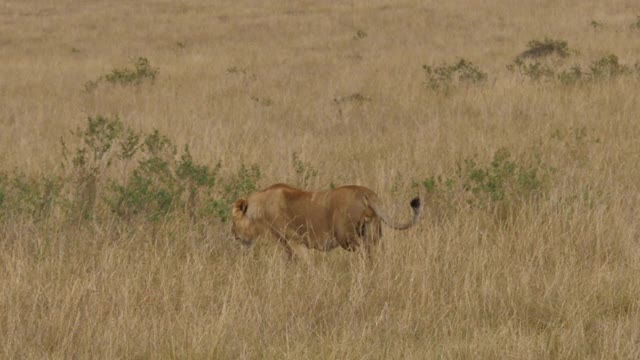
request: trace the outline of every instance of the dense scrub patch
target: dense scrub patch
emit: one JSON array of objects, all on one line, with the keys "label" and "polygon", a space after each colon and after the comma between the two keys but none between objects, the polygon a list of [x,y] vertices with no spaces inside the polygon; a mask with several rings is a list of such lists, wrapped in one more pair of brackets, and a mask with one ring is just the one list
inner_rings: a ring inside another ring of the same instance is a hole
[{"label": "dense scrub patch", "polygon": [[112,216],[130,223],[137,221],[156,222],[169,216],[187,216],[195,222],[201,219],[211,217],[223,222],[227,220],[230,205],[237,198],[257,189],[262,174],[258,166],[241,164],[237,170],[221,175],[222,163],[218,162],[212,166],[200,163],[194,159],[187,144],[180,148],[157,130],[147,133],[136,131],[126,126],[117,118],[98,116],[87,118],[86,127],[71,132],[71,139],[62,139],[62,172],[29,178],[17,169],[12,173],[0,174],[0,214],[5,217],[13,215],[25,215],[40,219],[51,214],[54,209],[72,219],[104,219]]},{"label": "dense scrub patch", "polygon": [[100,84],[105,82],[112,85],[120,85],[124,86],[135,85],[139,85],[146,81],[152,83],[153,83],[158,75],[158,69],[152,66],[149,60],[144,57],[138,57],[134,62],[133,69],[128,67],[120,68],[115,68],[107,74],[99,77],[95,80],[89,81],[85,84],[85,91],[91,91],[98,87]]},{"label": "dense scrub patch", "polygon": [[631,75],[640,75],[640,62],[633,65],[624,64],[620,62],[618,56],[614,54],[608,54],[592,61],[585,66],[575,62],[571,63],[566,59],[577,52],[569,49],[567,41],[546,38],[542,41],[533,40],[528,43],[528,49],[517,56],[506,68],[511,72],[523,76],[533,82],[554,81],[567,85],[591,84]]}]

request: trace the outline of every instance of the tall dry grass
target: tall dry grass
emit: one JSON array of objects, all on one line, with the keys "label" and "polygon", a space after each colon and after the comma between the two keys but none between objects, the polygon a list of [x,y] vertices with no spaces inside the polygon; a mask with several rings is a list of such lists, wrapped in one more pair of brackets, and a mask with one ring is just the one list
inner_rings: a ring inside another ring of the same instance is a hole
[{"label": "tall dry grass", "polygon": [[[639,222],[640,106],[637,75],[575,87],[552,82],[536,84],[505,69],[530,40],[547,37],[568,40],[572,61],[584,64],[612,52],[628,65],[640,59],[640,30],[632,28],[640,7],[635,1],[492,2],[263,2],[82,1],[5,1],[0,8],[0,172],[23,172],[32,178],[61,173],[60,139],[95,115],[118,116],[126,125],[144,132],[157,129],[178,144],[188,144],[195,159],[211,166],[222,160],[222,174],[234,173],[240,164],[258,163],[263,175],[260,184],[297,181],[292,153],[319,171],[308,186],[315,189],[354,182],[375,189],[397,217],[408,216],[407,202],[415,192],[412,182],[452,174],[465,158],[487,165],[499,148],[508,148],[517,163],[540,162],[553,171],[543,195],[494,212],[466,204],[462,198],[446,197],[426,203],[426,216],[417,228],[403,233],[385,229],[383,253],[369,269],[360,257],[341,251],[312,254],[312,265],[287,263],[279,247],[265,242],[246,252],[228,239],[228,225],[210,218],[195,224],[178,217],[155,223],[117,221],[106,212],[91,220],[71,222],[60,209],[44,219],[5,211],[0,228],[0,358],[266,358],[371,359],[406,358],[631,359],[640,357],[640,261]],[[490,75],[486,84],[458,88],[448,95],[425,88],[423,64],[452,63],[458,56],[468,59]],[[89,92],[84,86],[141,55],[159,69],[157,80],[136,86],[101,85]]]}]

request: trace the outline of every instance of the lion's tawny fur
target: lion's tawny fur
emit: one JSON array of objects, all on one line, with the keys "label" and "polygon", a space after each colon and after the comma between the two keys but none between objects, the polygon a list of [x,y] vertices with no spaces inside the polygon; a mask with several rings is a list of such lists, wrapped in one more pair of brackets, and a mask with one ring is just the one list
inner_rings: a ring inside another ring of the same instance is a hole
[{"label": "lion's tawny fur", "polygon": [[378,243],[382,235],[381,221],[392,228],[400,230],[410,228],[418,221],[421,211],[419,198],[412,199],[410,203],[414,215],[409,221],[401,223],[393,221],[385,212],[376,193],[370,189],[360,186],[344,186],[325,191],[314,192],[297,189],[285,184],[275,184],[265,189],[251,194],[245,198],[237,199],[232,210],[232,232],[234,237],[248,246],[261,236],[273,236],[283,244],[288,254],[292,256],[292,247],[302,245],[308,248],[326,251],[339,247],[352,251],[362,247],[370,254],[372,247]]}]

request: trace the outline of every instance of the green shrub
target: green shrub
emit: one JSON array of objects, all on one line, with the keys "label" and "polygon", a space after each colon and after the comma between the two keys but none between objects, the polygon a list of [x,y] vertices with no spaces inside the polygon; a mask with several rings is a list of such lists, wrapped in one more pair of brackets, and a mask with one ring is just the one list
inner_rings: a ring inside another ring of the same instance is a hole
[{"label": "green shrub", "polygon": [[8,178],[6,174],[2,173],[0,173],[0,209],[3,209],[4,207],[7,195],[8,187]]},{"label": "green shrub", "polygon": [[[72,186],[71,210],[74,218],[90,218],[94,216],[97,202],[103,201],[111,212],[120,218],[129,221],[136,219],[155,222],[171,214],[186,213],[195,222],[200,214],[205,213],[204,209],[210,198],[217,196],[214,190],[220,168],[219,163],[213,168],[197,163],[193,158],[187,145],[179,155],[176,147],[168,137],[155,130],[147,134],[142,134],[124,126],[120,120],[99,116],[88,118],[86,129],[79,129],[71,133],[76,137],[77,145],[70,149],[63,140],[63,166],[69,170],[67,177]],[[119,162],[125,177],[117,179],[108,178],[108,170],[114,162]]]},{"label": "green shrub", "polygon": [[312,180],[318,176],[318,170],[312,166],[309,162],[305,162],[300,159],[298,154],[295,151],[292,155],[292,164],[294,168],[296,175],[296,185],[302,188],[306,188],[310,185]]},{"label": "green shrub", "polygon": [[460,57],[457,62],[451,65],[443,64],[440,66],[435,67],[428,65],[423,65],[426,77],[426,85],[430,90],[449,92],[454,85],[461,84],[469,85],[481,83],[487,81],[487,74],[481,70],[471,62]]},{"label": "green shrub", "polygon": [[144,57],[139,57],[134,61],[133,68],[114,68],[111,72],[92,81],[85,82],[85,90],[89,92],[95,89],[104,81],[114,85],[121,85],[125,86],[130,85],[139,85],[145,81],[154,82],[158,74],[158,69],[153,67],[148,59]]},{"label": "green shrub", "polygon": [[221,193],[217,196],[209,199],[205,209],[206,213],[216,216],[221,222],[226,222],[230,215],[232,204],[239,198],[244,197],[258,189],[258,183],[261,177],[261,172],[258,165],[253,165],[249,167],[241,163],[239,170],[228,178],[224,180]]},{"label": "green shrub", "polygon": [[551,170],[539,163],[533,164],[518,164],[512,159],[509,150],[502,148],[496,151],[492,160],[488,166],[481,166],[472,160],[465,160],[464,165],[458,167],[458,175],[462,182],[462,186],[464,190],[474,195],[473,203],[480,206],[485,206],[495,202],[527,200],[542,193],[548,176]]},{"label": "green shrub", "polygon": [[444,202],[451,203],[455,197],[464,199],[466,203],[480,209],[492,209],[496,206],[502,204],[512,205],[530,200],[544,194],[548,187],[549,176],[555,170],[542,164],[539,159],[536,163],[527,164],[519,163],[512,159],[510,152],[504,148],[497,150],[489,164],[479,164],[475,158],[468,158],[458,163],[455,174],[448,176],[432,176],[422,181],[422,185],[427,193],[447,197]]},{"label": "green shrub", "polygon": [[173,161],[176,154],[176,148],[167,137],[154,130],[154,132],[146,136],[140,148],[143,156],[138,162],[137,166],[123,184],[112,180],[110,188],[111,192],[107,197],[112,211],[126,220],[138,215],[147,220],[156,221],[173,210],[178,204],[181,195],[184,189],[175,176],[173,166]]},{"label": "green shrub", "polygon": [[633,74],[634,70],[631,66],[620,63],[617,56],[613,54],[609,54],[591,63],[589,67],[589,71],[584,72],[579,65],[575,65],[570,68],[570,70],[561,72],[558,76],[558,78],[563,84],[570,85],[591,82],[605,81]]},{"label": "green shrub", "polygon": [[632,73],[632,69],[628,65],[620,64],[617,56],[613,54],[610,54],[599,59],[592,63],[590,67],[590,71],[589,75],[592,80],[605,80],[614,78],[625,75],[628,75]]},{"label": "green shrub", "polygon": [[560,82],[565,85],[573,85],[581,82],[586,79],[586,74],[582,70],[580,66],[574,64],[570,69],[561,71],[557,77]]},{"label": "green shrub", "polygon": [[560,66],[559,64],[553,65],[536,61],[525,61],[521,57],[517,57],[512,64],[507,65],[507,69],[513,72],[517,72],[535,82],[542,80],[558,80],[561,84],[568,85],[575,85],[601,81],[609,80],[633,74],[635,69],[636,73],[640,74],[640,63],[636,64],[634,68],[628,65],[620,63],[617,56],[613,54],[609,54],[591,63],[587,71],[583,70],[581,66],[576,64],[568,68]]},{"label": "green shrub", "polygon": [[546,57],[553,54],[563,58],[569,56],[570,53],[567,41],[562,40],[558,40],[547,38],[541,41],[536,39],[529,41],[527,45],[528,49],[521,53],[517,58],[521,59],[532,58],[537,58]]},{"label": "green shrub", "polygon": [[79,128],[71,132],[79,144],[74,149],[70,150],[62,138],[63,168],[68,168],[70,172],[69,177],[73,185],[73,194],[74,198],[71,202],[71,210],[74,217],[91,218],[95,206],[98,194],[98,182],[105,170],[110,167],[116,155],[114,146],[121,136],[124,128],[122,122],[117,118],[112,119],[100,115],[87,118],[87,125],[85,130]]},{"label": "green shrub", "polygon": [[174,212],[183,211],[195,222],[204,211],[201,203],[206,202],[202,197],[212,197],[221,165],[219,163],[213,168],[195,162],[187,145],[183,148],[182,154],[178,157],[176,147],[167,137],[155,130],[140,141],[140,136],[130,132],[126,140],[121,142],[121,157],[131,159],[138,151],[137,165],[124,182],[111,181],[110,192],[107,201],[112,211],[119,216],[128,220],[134,217],[140,217],[149,221],[157,221]]},{"label": "green shrub", "polygon": [[0,174],[0,215],[4,216],[11,215],[25,215],[37,220],[41,220],[50,215],[55,205],[63,201],[61,196],[63,183],[61,178],[52,175],[30,178],[23,173],[17,170],[11,175],[4,173]]},{"label": "green shrub", "polygon": [[110,73],[105,75],[104,78],[108,83],[123,85],[138,85],[146,80],[153,82],[158,74],[158,70],[152,67],[148,59],[140,56],[134,63],[134,69],[125,68],[119,69],[113,69]]},{"label": "green shrub", "polygon": [[187,204],[186,204],[190,217],[195,221],[197,217],[198,210],[198,200],[203,194],[210,197],[212,196],[211,191],[216,184],[219,171],[222,163],[218,162],[214,168],[209,168],[208,166],[195,163],[189,151],[189,147],[185,145],[183,153],[177,166],[176,173],[177,177],[184,185],[188,194]]},{"label": "green shrub", "polygon": [[362,103],[369,102],[372,100],[371,98],[361,94],[362,93],[354,93],[352,94],[347,96],[336,98],[333,99],[334,103],[339,105],[347,103]]},{"label": "green shrub", "polygon": [[[221,162],[212,167],[196,162],[187,145],[180,152],[170,139],[156,130],[146,134],[135,131],[125,126],[119,119],[100,116],[87,118],[86,127],[73,130],[71,142],[62,138],[63,176],[44,176],[40,178],[31,178],[16,170],[15,174],[0,173],[0,213],[2,217],[24,214],[39,219],[48,216],[56,206],[68,212],[71,220],[94,219],[99,222],[103,214],[111,214],[126,222],[157,222],[168,217],[190,217],[194,223],[204,216],[211,216],[223,222],[228,219],[231,206],[236,199],[256,190],[261,176],[260,168],[256,165],[249,166],[241,165],[237,172],[225,177],[220,176]],[[306,182],[318,172],[295,157],[296,173]],[[114,165],[119,176],[114,177]]]},{"label": "green shrub", "polygon": [[527,77],[531,80],[535,82],[545,79],[552,79],[555,75],[555,71],[547,64],[536,61],[534,62],[530,62],[524,61],[520,58],[516,58],[512,64],[507,65],[507,69],[512,72],[516,71],[522,75]]},{"label": "green shrub", "polygon": [[526,50],[518,55],[511,64],[507,64],[507,69],[512,72],[516,72],[528,78],[532,81],[537,82],[543,80],[547,80],[554,79],[559,71],[554,63],[546,59],[553,54],[560,58],[565,58],[569,56],[570,52],[567,41],[562,40],[558,40],[547,38],[541,41],[535,39],[528,42]]},{"label": "green shrub", "polygon": [[356,34],[353,37],[354,40],[360,40],[366,38],[368,35],[365,31],[361,30],[357,30]]}]

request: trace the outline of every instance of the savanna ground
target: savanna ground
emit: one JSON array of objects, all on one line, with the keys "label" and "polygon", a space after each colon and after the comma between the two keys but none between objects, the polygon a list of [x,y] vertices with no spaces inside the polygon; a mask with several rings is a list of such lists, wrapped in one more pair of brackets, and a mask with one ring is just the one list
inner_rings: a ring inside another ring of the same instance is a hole
[{"label": "savanna ground", "polygon": [[[640,357],[640,101],[637,93],[640,83],[640,5],[637,1],[408,1],[398,2],[202,1],[2,1],[0,11],[0,358],[111,358],[450,359],[631,359]],[[282,181],[316,190],[344,184],[361,184],[376,190],[396,217],[409,217],[408,200],[418,192],[425,198],[425,215],[418,227],[404,232],[386,231],[374,265],[347,251],[310,252],[311,264],[287,262],[281,249],[267,241],[245,250],[229,238],[228,206],[238,195]]]}]

